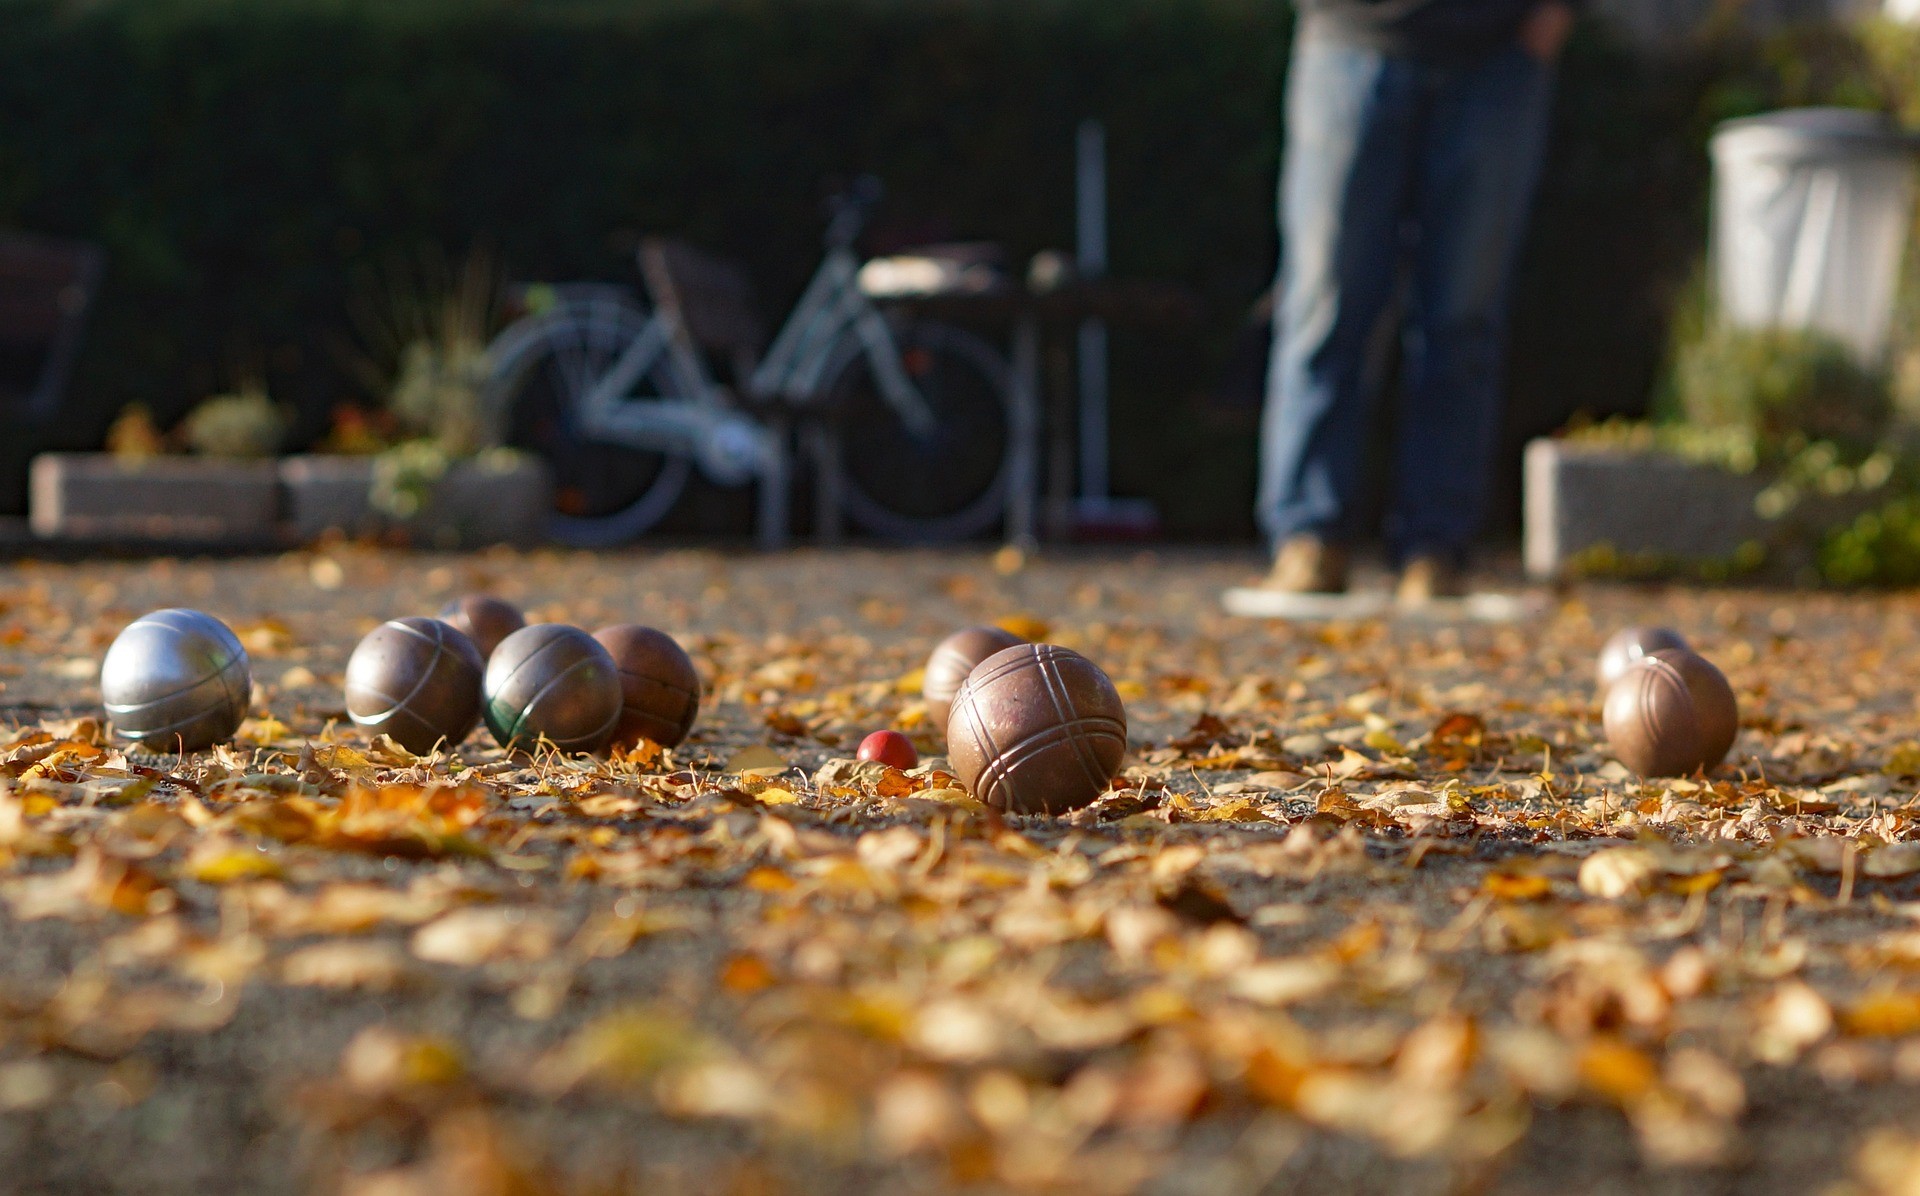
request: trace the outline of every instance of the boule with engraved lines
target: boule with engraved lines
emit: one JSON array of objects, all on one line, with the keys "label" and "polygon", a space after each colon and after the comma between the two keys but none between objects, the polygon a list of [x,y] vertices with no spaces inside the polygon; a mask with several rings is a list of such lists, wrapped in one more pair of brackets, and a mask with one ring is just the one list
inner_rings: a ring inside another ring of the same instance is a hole
[{"label": "boule with engraved lines", "polygon": [[507,635],[489,659],[485,673],[483,717],[491,733],[503,747],[531,749],[543,738],[563,752],[599,752],[608,745],[621,716],[622,690],[617,667],[609,652],[584,630],[561,624],[536,624]]},{"label": "boule with engraved lines", "polygon": [[349,658],[345,674],[345,701],[351,721],[371,734],[386,734],[416,756],[461,743],[479,722],[484,661],[469,637],[441,620],[407,616],[384,623],[362,638]]},{"label": "boule with engraved lines", "polygon": [[1710,771],[1724,760],[1738,736],[1739,720],[1737,699],[1728,680],[1719,668],[1702,656],[1690,650],[1664,649],[1651,654],[1675,666],[1682,674],[1695,707],[1701,742],[1700,768]]},{"label": "boule with engraved lines", "polygon": [[100,681],[103,704],[117,736],[157,751],[185,752],[210,747],[231,737],[246,716],[251,694],[250,662],[237,636],[222,621],[200,611],[164,608],[141,617],[121,631],[104,656]]},{"label": "boule with engraved lines", "polygon": [[1603,695],[1634,661],[1658,651],[1670,649],[1691,650],[1690,645],[1678,632],[1666,627],[1648,626],[1635,626],[1622,629],[1609,638],[1599,655],[1596,669],[1599,692]]},{"label": "boule with engraved lines", "polygon": [[644,739],[671,749],[685,740],[697,718],[701,695],[700,679],[691,659],[678,642],[660,630],[633,624],[623,624],[600,628],[592,637],[606,649],[616,664],[622,689],[622,711],[613,741],[626,747]]},{"label": "boule with engraved lines", "polygon": [[1104,672],[1080,654],[1061,646],[1023,643],[991,655],[973,670],[955,698],[947,732],[949,758],[957,775],[976,799],[1004,811],[1027,814],[1061,814],[1087,805],[1101,797],[1120,768],[1126,747],[1125,710],[1116,689]]},{"label": "boule with engraved lines", "polygon": [[936,731],[944,732],[949,720],[953,701],[963,683],[976,666],[994,653],[1028,642],[1021,637],[995,626],[973,626],[954,633],[939,643],[930,654],[924,669],[922,689],[929,721]]},{"label": "boule with engraved lines", "polygon": [[1657,654],[1636,659],[1606,692],[1602,716],[1608,741],[1620,763],[1643,777],[1684,776],[1700,766],[1705,752],[1699,712],[1682,670]]},{"label": "boule with engraved lines", "polygon": [[468,637],[479,652],[483,661],[491,657],[492,653],[507,636],[527,625],[524,616],[515,606],[491,595],[471,593],[450,600],[440,611],[437,617]]}]

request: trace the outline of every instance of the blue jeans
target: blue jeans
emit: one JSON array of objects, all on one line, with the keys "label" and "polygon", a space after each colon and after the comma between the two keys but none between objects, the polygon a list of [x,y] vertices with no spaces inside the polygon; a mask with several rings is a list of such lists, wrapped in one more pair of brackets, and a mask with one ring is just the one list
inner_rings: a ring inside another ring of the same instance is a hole
[{"label": "blue jeans", "polygon": [[1337,543],[1355,537],[1354,512],[1377,380],[1369,376],[1379,324],[1405,286],[1404,394],[1387,531],[1396,558],[1423,553],[1462,557],[1483,517],[1501,410],[1509,288],[1544,153],[1554,72],[1516,45],[1465,67],[1432,64],[1312,38],[1296,44],[1287,89],[1287,140],[1279,202],[1283,262],[1262,439],[1257,517],[1272,541],[1309,533]]}]

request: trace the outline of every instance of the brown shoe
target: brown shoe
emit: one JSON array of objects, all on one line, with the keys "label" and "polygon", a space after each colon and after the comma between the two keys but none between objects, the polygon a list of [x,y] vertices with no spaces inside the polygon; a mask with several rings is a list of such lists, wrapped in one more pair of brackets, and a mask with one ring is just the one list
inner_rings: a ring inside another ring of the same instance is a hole
[{"label": "brown shoe", "polygon": [[1420,606],[1442,599],[1455,599],[1464,597],[1467,591],[1464,576],[1460,568],[1449,558],[1434,554],[1419,554],[1409,558],[1403,566],[1396,593],[1397,602],[1407,606]]},{"label": "brown shoe", "polygon": [[1349,552],[1345,546],[1327,542],[1316,536],[1300,535],[1284,541],[1277,552],[1272,568],[1262,588],[1288,593],[1344,593],[1348,586]]}]

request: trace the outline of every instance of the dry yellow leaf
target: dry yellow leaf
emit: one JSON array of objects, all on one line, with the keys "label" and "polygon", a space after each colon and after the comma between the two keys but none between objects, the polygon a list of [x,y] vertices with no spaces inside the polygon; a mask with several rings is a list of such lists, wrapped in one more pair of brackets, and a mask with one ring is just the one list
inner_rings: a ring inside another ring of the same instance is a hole
[{"label": "dry yellow leaf", "polygon": [[291,727],[272,716],[245,719],[235,733],[235,738],[241,742],[264,746],[292,738],[294,734]]},{"label": "dry yellow leaf", "polygon": [[1331,960],[1308,958],[1260,962],[1235,972],[1228,978],[1228,988],[1236,996],[1261,1005],[1280,1006],[1314,998],[1331,990],[1340,981],[1341,969]]},{"label": "dry yellow leaf", "polygon": [[1756,1057],[1766,1062],[1781,1064],[1792,1063],[1808,1047],[1826,1037],[1833,1030],[1834,1018],[1831,1007],[1821,995],[1803,982],[1790,981],[1780,984],[1754,1006],[1754,1029],[1751,1047]]},{"label": "dry yellow leaf", "polygon": [[795,888],[798,882],[785,872],[769,867],[760,867],[754,869],[743,878],[742,884],[750,890],[762,892],[782,892]]},{"label": "dry yellow leaf", "polygon": [[1904,1037],[1920,1032],[1920,994],[1892,991],[1882,991],[1867,995],[1847,1008],[1842,1019],[1842,1026],[1846,1033],[1857,1036],[1878,1037]]},{"label": "dry yellow leaf", "polygon": [[1882,770],[1887,775],[1902,778],[1911,778],[1920,777],[1920,743],[1905,741],[1894,748]]},{"label": "dry yellow leaf", "polygon": [[1642,895],[1651,890],[1659,870],[1654,857],[1647,849],[1632,846],[1603,849],[1583,861],[1578,873],[1578,885],[1587,894],[1609,900]]},{"label": "dry yellow leaf", "polygon": [[650,1007],[638,1007],[606,1015],[588,1024],[540,1061],[534,1072],[535,1082],[551,1091],[564,1091],[586,1084],[628,1089],[646,1083],[671,1064],[689,1063],[716,1053],[715,1044],[678,1014]]},{"label": "dry yellow leaf", "polygon": [[1053,630],[1048,623],[1031,615],[1025,614],[1011,614],[996,620],[994,625],[1002,629],[1033,643],[1045,643]]},{"label": "dry yellow leaf", "polygon": [[1920,870],[1920,842],[1897,842],[1878,847],[1864,857],[1861,866],[1862,874],[1879,879],[1888,879],[1908,876]]},{"label": "dry yellow leaf", "polygon": [[1659,1068],[1646,1053],[1617,1039],[1603,1037],[1591,1041],[1580,1054],[1577,1067],[1582,1081],[1597,1094],[1617,1104],[1625,1105],[1641,1099],[1651,1091],[1659,1078]]},{"label": "dry yellow leaf", "polygon": [[404,1035],[378,1023],[361,1031],[349,1044],[342,1056],[342,1076],[352,1087],[370,1095],[397,1093],[413,1088],[446,1086],[461,1079],[467,1071],[458,1045],[441,1038]]},{"label": "dry yellow leaf", "polygon": [[209,884],[219,885],[237,882],[281,877],[285,873],[279,862],[260,849],[235,846],[221,847],[215,844],[215,851],[197,851],[188,863],[186,871],[193,879]]},{"label": "dry yellow leaf", "polygon": [[734,773],[775,775],[785,771],[789,766],[788,761],[770,748],[763,745],[752,745],[735,753],[727,760],[724,771]]},{"label": "dry yellow leaf", "polygon": [[1366,746],[1382,753],[1398,756],[1405,756],[1408,749],[1389,731],[1377,729],[1367,732],[1362,741]]},{"label": "dry yellow leaf", "polygon": [[418,929],[412,937],[412,952],[424,961],[470,966],[501,959],[541,960],[550,955],[556,943],[557,929],[551,914],[516,907],[504,908],[493,907],[456,910]]},{"label": "dry yellow leaf", "polygon": [[1514,873],[1495,871],[1487,874],[1482,881],[1482,890],[1499,899],[1526,901],[1541,899],[1552,895],[1552,882],[1549,877],[1536,873]]},{"label": "dry yellow leaf", "polygon": [[405,980],[408,964],[402,952],[390,943],[348,940],[319,943],[299,949],[282,960],[279,969],[280,980],[289,985],[339,989],[360,989],[386,991],[397,987]]}]

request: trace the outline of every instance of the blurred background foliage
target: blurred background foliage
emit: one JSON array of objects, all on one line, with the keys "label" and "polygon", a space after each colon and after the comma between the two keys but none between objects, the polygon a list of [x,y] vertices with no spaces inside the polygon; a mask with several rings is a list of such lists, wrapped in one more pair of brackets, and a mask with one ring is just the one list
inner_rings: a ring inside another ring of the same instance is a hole
[{"label": "blurred background foliage", "polygon": [[[396,262],[485,252],[506,278],[631,280],[638,237],[664,231],[740,258],[754,271],[770,314],[782,312],[817,260],[824,181],[872,171],[891,189],[869,249],[964,236],[1003,241],[1016,256],[1072,244],[1072,135],[1085,116],[1108,122],[1115,271],[1189,285],[1209,315],[1202,333],[1124,330],[1115,335],[1115,491],[1156,498],[1176,533],[1249,536],[1259,345],[1243,329],[1276,261],[1272,207],[1290,7],[1275,0],[48,0],[0,0],[0,225],[98,240],[111,255],[102,306],[89,332],[68,419],[7,446],[17,457],[40,447],[95,447],[122,405],[143,402],[165,428],[202,397],[231,388],[242,365],[295,413],[289,444],[315,442],[340,402],[373,400],[357,377],[353,313],[385,302],[376,291]],[[1920,73],[1911,43],[1809,29],[1757,40],[1728,29],[1648,56],[1593,27],[1583,29],[1564,66],[1556,145],[1518,299],[1509,448],[1582,410],[1596,417],[1641,411],[1667,366],[1669,314],[1703,251],[1709,131],[1718,120],[1788,103],[1845,102],[1920,114]],[[726,522],[743,496],[708,496],[680,518]],[[1516,520],[1517,468],[1509,468],[1503,510]]]}]

